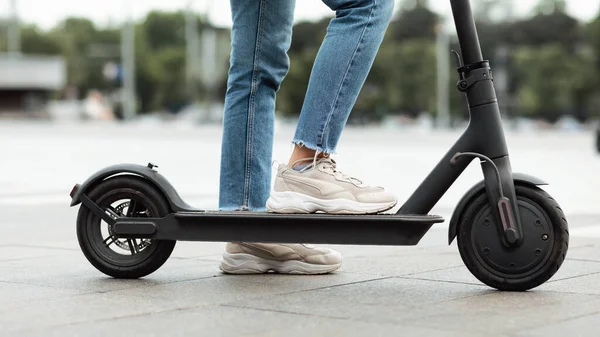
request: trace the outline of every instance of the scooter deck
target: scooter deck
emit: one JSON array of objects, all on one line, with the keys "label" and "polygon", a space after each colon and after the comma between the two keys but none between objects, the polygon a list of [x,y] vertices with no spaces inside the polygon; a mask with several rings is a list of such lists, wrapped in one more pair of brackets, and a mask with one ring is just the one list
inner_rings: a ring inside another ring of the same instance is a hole
[{"label": "scooter deck", "polygon": [[163,218],[121,218],[116,220],[112,228],[114,234],[123,237],[143,237],[167,240],[224,242],[235,241],[254,242],[336,244],[376,245],[417,245],[433,224],[444,222],[443,217],[434,215],[405,215],[391,214],[357,215],[307,214],[280,214],[261,212],[225,212],[199,211],[197,212],[175,212]]}]

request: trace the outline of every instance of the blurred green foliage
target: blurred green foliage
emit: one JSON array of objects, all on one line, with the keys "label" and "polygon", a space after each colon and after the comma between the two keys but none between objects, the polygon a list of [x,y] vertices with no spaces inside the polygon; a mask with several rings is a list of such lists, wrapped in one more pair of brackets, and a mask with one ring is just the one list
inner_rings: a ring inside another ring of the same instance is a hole
[{"label": "blurred green foliage", "polygon": [[[569,114],[583,121],[598,116],[600,59],[600,17],[587,23],[578,21],[565,12],[564,0],[541,0],[534,13],[523,19],[492,20],[486,17],[476,16],[484,56],[491,61],[494,70],[500,66],[509,74],[505,99],[510,102],[505,112],[513,116],[526,116],[554,121],[562,115]],[[401,2],[386,35],[384,42],[357,102],[351,118],[378,120],[389,114],[402,114],[415,116],[424,112],[436,114],[437,87],[436,50],[436,28],[440,22],[438,15],[429,9],[427,0]],[[162,109],[177,110],[192,100],[186,77],[185,13],[153,11],[136,24],[136,82],[140,113]],[[22,25],[22,52],[36,54],[61,55],[66,59],[68,67],[68,85],[77,87],[82,96],[90,89],[112,90],[121,85],[104,78],[102,69],[108,61],[120,63],[119,47],[121,32],[120,27],[99,28],[86,18],[68,18],[49,31],[43,31],[32,25]],[[297,116],[301,109],[313,62],[329,22],[327,18],[316,22],[300,22],[295,25],[292,45],[290,49],[291,68],[277,97],[277,111],[285,116]],[[450,77],[451,115],[460,118],[467,116],[463,96],[454,89],[457,79],[453,60]],[[220,48],[223,52],[218,64],[226,75],[229,32],[219,28]],[[226,86],[226,79],[224,75],[218,82],[217,100],[222,100]],[[6,50],[5,27],[0,30],[0,50]],[[199,16],[199,32],[211,26]],[[456,41],[452,41],[452,48],[459,50]],[[204,90],[200,83],[196,83],[197,90]],[[508,55],[502,58],[500,50],[504,50]]]}]

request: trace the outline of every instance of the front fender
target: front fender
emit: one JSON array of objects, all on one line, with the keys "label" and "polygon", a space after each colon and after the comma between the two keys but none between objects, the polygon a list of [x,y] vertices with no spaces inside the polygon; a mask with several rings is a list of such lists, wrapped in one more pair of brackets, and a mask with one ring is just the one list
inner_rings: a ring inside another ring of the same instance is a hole
[{"label": "front fender", "polygon": [[196,210],[184,202],[170,182],[162,175],[148,166],[133,164],[119,164],[107,167],[93,174],[84,182],[80,185],[76,185],[71,194],[72,199],[70,206],[74,206],[80,203],[80,199],[82,195],[90,190],[94,186],[104,180],[117,175],[135,175],[147,179],[157,187],[163,194],[169,203],[174,212]]},{"label": "front fender", "polygon": [[[483,190],[485,189],[484,181],[482,180],[471,188],[461,199],[457,205],[453,213],[449,223],[448,242],[450,244],[452,243],[457,234],[459,218],[462,213],[464,209],[471,200]],[[536,186],[544,185],[548,185],[548,183],[536,177],[530,175],[519,173],[513,173],[513,179],[515,183],[526,184]]]}]

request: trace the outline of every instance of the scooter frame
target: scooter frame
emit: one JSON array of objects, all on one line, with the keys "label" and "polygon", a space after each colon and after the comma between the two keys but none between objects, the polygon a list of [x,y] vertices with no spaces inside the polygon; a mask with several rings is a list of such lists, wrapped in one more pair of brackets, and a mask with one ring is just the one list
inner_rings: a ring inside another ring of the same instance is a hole
[{"label": "scooter frame", "polygon": [[[114,235],[124,238],[150,238],[160,240],[202,241],[293,242],[341,244],[396,245],[416,245],[433,224],[445,221],[442,217],[428,214],[431,210],[468,166],[474,158],[480,158],[484,180],[468,192],[458,204],[450,221],[449,244],[457,234],[458,219],[469,199],[484,188],[491,204],[494,221],[505,246],[518,245],[522,238],[521,226],[515,190],[515,182],[533,186],[546,184],[539,179],[525,174],[513,174],[511,166],[490,66],[483,58],[469,0],[450,0],[462,56],[458,69],[459,77],[457,89],[465,94],[470,114],[470,123],[462,135],[401,207],[396,214],[360,215],[300,214],[282,214],[247,212],[224,212],[200,210],[185,203],[170,183],[156,171],[154,164],[142,165],[124,164],[108,167],[97,172],[80,185],[76,184],[71,192],[72,206],[82,203],[111,226]],[[88,197],[88,191],[106,179],[125,174],[142,177],[161,191],[170,205],[172,213],[162,218],[119,218],[111,217]]]}]

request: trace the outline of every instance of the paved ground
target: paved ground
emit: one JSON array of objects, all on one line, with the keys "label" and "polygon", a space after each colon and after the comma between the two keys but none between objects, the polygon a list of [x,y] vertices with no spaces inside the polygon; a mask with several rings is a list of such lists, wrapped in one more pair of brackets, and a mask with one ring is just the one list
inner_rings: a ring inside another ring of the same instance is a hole
[{"label": "paved ground", "polygon": [[[516,337],[553,336],[596,336],[600,325],[600,212],[598,203],[600,157],[594,152],[592,134],[548,133],[512,133],[508,135],[514,170],[533,174],[549,181],[548,191],[561,203],[570,223],[572,237],[567,261],[551,281],[527,293],[499,293],[481,284],[466,270],[454,245],[446,246],[447,224],[436,225],[417,247],[335,246],[345,255],[345,265],[335,274],[315,277],[269,276],[224,276],[217,270],[223,243],[179,243],[171,258],[160,270],[143,280],[127,281],[109,279],[94,269],[81,254],[75,236],[76,209],[68,208],[70,187],[104,166],[120,162],[155,162],[188,202],[206,208],[216,208],[220,130],[213,127],[154,126],[60,125],[5,122],[0,123],[0,212],[2,216],[0,246],[0,336],[105,336],[117,333],[125,335],[266,336],[385,336],[403,334],[410,336],[507,336]],[[405,200],[458,135],[458,131],[437,133],[373,129],[348,129],[339,148],[340,168],[396,191]],[[458,198],[482,176],[475,162],[432,212],[449,217]],[[276,158],[285,161],[293,129],[282,127],[277,132]]]}]

